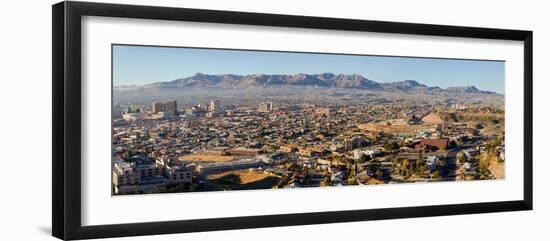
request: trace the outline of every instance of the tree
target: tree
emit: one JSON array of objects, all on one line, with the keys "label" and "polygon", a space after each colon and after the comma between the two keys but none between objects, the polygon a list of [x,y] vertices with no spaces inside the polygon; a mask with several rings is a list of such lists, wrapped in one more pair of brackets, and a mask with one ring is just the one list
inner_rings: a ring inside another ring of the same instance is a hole
[{"label": "tree", "polygon": [[479,129],[483,129],[484,127],[482,123],[477,123],[474,128]]},{"label": "tree", "polygon": [[395,141],[391,141],[393,142],[386,143],[384,146],[384,148],[386,151],[390,151],[399,149],[400,147],[399,143]]},{"label": "tree", "polygon": [[368,164],[367,169],[368,167],[369,173],[370,173],[374,176],[376,176],[378,172],[380,169],[380,164],[377,162],[370,162],[372,163]]},{"label": "tree", "polygon": [[440,159],[436,161],[436,165],[438,170],[441,170],[444,166],[445,168],[446,162],[444,160]]},{"label": "tree", "polygon": [[495,138],[491,143],[491,147],[493,147],[490,149],[494,149],[502,144],[502,143],[499,139]]},{"label": "tree", "polygon": [[453,148],[457,146],[457,142],[455,140],[451,140],[449,143],[449,145],[452,149]]},{"label": "tree", "polygon": [[377,178],[381,178],[383,174],[382,170],[380,169],[378,169],[375,174],[375,175]]},{"label": "tree", "polygon": [[467,161],[468,161],[468,159],[464,153],[462,151],[460,154],[459,152],[458,159],[459,163],[463,163]]},{"label": "tree", "polygon": [[407,169],[410,169],[410,161],[407,159],[403,159],[402,162],[403,167]]},{"label": "tree", "polygon": [[191,185],[189,184],[177,184],[177,185],[167,188],[166,187],[166,192],[172,193],[177,192],[186,192],[191,191]]},{"label": "tree", "polygon": [[455,112],[451,112],[450,114],[449,112],[449,119],[448,121],[456,122],[460,121],[458,120],[458,116]]},{"label": "tree", "polygon": [[326,186],[330,186],[331,184],[331,176],[332,175],[328,174],[324,177],[323,181],[323,185]]},{"label": "tree", "polygon": [[198,184],[194,183],[194,185],[193,183],[189,189],[189,191],[198,191],[202,190],[201,186]]},{"label": "tree", "polygon": [[371,156],[366,154],[362,154],[359,160],[362,163],[368,162],[372,160],[372,157]]},{"label": "tree", "polygon": [[424,161],[420,162],[417,162],[416,168],[415,172],[417,176],[424,177],[425,175],[426,169],[427,171],[427,166],[426,166]]},{"label": "tree", "polygon": [[309,168],[307,167],[305,167],[304,176],[304,183],[308,183],[310,178],[309,172]]},{"label": "tree", "polygon": [[350,176],[348,179],[348,185],[358,185],[358,181],[356,180],[355,176]]}]

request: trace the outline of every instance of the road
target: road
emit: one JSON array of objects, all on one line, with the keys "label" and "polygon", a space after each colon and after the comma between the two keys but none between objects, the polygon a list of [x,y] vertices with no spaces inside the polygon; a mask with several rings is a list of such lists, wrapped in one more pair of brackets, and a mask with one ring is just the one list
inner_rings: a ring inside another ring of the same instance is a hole
[{"label": "road", "polygon": [[449,150],[445,156],[445,166],[443,170],[443,175],[445,180],[450,181],[455,181],[456,179],[456,171],[458,167],[459,166],[457,157],[460,152],[465,149],[467,149],[471,147],[471,145],[460,145],[456,147]]}]

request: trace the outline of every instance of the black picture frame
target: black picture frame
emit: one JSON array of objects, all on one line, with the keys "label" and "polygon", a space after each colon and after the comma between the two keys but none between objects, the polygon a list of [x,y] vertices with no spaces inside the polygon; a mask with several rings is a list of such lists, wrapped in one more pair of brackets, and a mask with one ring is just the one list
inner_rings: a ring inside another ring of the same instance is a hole
[{"label": "black picture frame", "polygon": [[[61,239],[80,239],[193,232],[283,226],[389,219],[527,210],[532,210],[533,198],[532,179],[532,121],[533,99],[532,95],[533,37],[532,31],[436,25],[299,16],[162,7],[80,2],[61,2],[52,6],[53,42],[52,46],[53,112],[52,189],[52,235]],[[325,212],[206,219],[89,226],[82,226],[81,221],[81,101],[81,20],[82,16],[94,16],[220,23],[304,28],[423,35],[523,41],[524,46],[524,192],[522,200],[430,206]]]}]

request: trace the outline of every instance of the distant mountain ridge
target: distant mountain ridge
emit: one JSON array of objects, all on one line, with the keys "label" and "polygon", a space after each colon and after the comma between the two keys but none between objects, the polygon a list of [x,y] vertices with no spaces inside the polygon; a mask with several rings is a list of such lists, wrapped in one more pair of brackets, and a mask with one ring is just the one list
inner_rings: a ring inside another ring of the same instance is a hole
[{"label": "distant mountain ridge", "polygon": [[195,75],[166,82],[159,82],[142,86],[121,86],[120,89],[137,88],[154,89],[158,90],[167,89],[190,88],[241,88],[264,87],[295,86],[304,86],[334,88],[348,88],[387,91],[440,91],[462,93],[496,94],[495,92],[485,91],[481,91],[474,86],[454,87],[449,87],[445,89],[437,87],[430,87],[413,80],[407,80],[396,82],[389,82],[380,83],[358,74],[336,74],[332,73],[310,74],[295,74],[291,75],[275,74],[265,74],[237,75],[231,74],[213,75],[198,73]]}]

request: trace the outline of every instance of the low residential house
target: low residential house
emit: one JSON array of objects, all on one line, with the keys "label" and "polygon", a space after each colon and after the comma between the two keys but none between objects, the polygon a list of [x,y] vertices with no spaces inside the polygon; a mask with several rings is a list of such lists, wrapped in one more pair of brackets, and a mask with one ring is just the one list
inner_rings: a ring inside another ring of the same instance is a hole
[{"label": "low residential house", "polygon": [[434,155],[432,156],[427,156],[426,160],[426,164],[429,168],[431,173],[432,172],[437,168],[437,162],[441,159],[438,156]]},{"label": "low residential house", "polygon": [[416,136],[416,137],[423,138],[427,138],[431,136],[433,132],[426,130],[418,130]]},{"label": "low residential house", "polygon": [[465,155],[468,159],[470,159],[480,154],[479,150],[478,150],[474,148],[469,148],[463,151]]},{"label": "low residential house", "polygon": [[331,160],[318,158],[317,160],[317,164],[319,165],[334,166],[344,165],[347,163],[342,159],[333,159]]},{"label": "low residential house", "polygon": [[362,149],[354,150],[353,154],[355,159],[357,159],[361,158],[362,155],[366,155],[370,157],[371,159],[382,154],[383,153],[379,150],[381,149],[373,148],[370,148],[366,149]]},{"label": "low residential house", "polygon": [[472,163],[468,162],[467,162],[462,165],[462,168],[465,172],[465,174],[469,174],[467,173],[472,172],[475,170],[475,167]]},{"label": "low residential house", "polygon": [[331,145],[330,144],[329,150],[333,152],[337,152],[341,153],[345,151],[344,146],[344,145],[339,143],[335,143]]},{"label": "low residential house", "polygon": [[342,182],[344,175],[345,174],[341,171],[337,171],[339,172],[332,172],[331,175],[331,182],[335,182],[337,183]]},{"label": "low residential house", "polygon": [[287,144],[289,145],[284,145],[280,147],[280,150],[283,152],[290,153],[298,150],[297,146],[292,144]]},{"label": "low residential house", "polygon": [[300,147],[299,150],[300,155],[306,157],[311,157],[319,153],[314,148],[310,147]]}]

